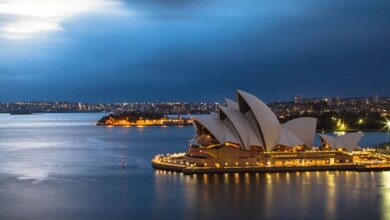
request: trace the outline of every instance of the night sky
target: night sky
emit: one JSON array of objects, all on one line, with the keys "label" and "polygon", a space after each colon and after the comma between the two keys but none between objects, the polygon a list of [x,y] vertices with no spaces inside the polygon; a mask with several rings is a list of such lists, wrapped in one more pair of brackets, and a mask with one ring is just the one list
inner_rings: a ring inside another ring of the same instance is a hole
[{"label": "night sky", "polygon": [[97,102],[140,101],[221,101],[223,97],[234,97],[234,91],[238,88],[253,93],[265,101],[290,100],[299,93],[302,97],[355,96],[390,95],[390,0],[384,0],[293,0],[144,0],[140,1],[84,0],[0,0],[0,101],[44,100]]}]

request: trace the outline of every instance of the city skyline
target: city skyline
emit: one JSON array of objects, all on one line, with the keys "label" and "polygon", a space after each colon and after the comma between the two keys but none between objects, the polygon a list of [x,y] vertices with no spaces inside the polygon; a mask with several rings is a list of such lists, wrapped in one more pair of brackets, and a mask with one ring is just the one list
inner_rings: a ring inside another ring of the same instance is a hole
[{"label": "city skyline", "polygon": [[0,220],[40,220],[44,219],[69,220],[143,219],[147,220],[269,219],[390,219],[390,0],[346,0],[30,0],[0,0]]},{"label": "city skyline", "polygon": [[[127,102],[105,103],[72,102],[60,101],[34,101],[30,102],[20,102],[6,103],[0,102],[0,113],[6,113],[29,112],[29,113],[70,112],[148,112],[146,113],[158,112],[165,115],[174,114],[207,114],[218,111],[218,106],[223,105],[223,102],[179,102],[175,101],[167,102]],[[290,115],[315,114],[320,114],[331,111],[336,112],[373,113],[377,113],[384,118],[388,116],[390,112],[390,97],[382,97],[374,94],[372,97],[328,97],[316,98],[297,96],[287,101],[278,101],[268,102],[267,105],[279,116],[283,118]]]},{"label": "city skyline", "polygon": [[390,80],[388,56],[390,30],[388,26],[390,4],[386,1],[358,2],[350,0],[338,1],[247,1],[243,3],[239,1],[162,1],[146,2],[99,0],[68,1],[60,0],[35,2],[31,0],[19,1],[6,1],[0,2],[0,102],[27,100],[76,100],[84,102],[116,102],[125,100],[144,101],[204,101],[221,100],[237,88],[243,89],[267,101],[288,99],[293,94],[299,94],[306,97],[347,96],[369,96],[376,94],[383,96],[390,94],[388,84]]},{"label": "city skyline", "polygon": [[[217,99],[190,101],[192,100],[175,100],[173,97],[169,100],[162,100],[158,101],[148,100],[138,100],[140,101],[126,99],[118,101],[102,101],[94,102],[75,100],[54,100],[56,99],[50,100],[46,99],[38,100],[26,100],[4,101],[0,101],[0,104],[23,103],[27,104],[28,103],[72,103],[95,104],[134,104],[153,103],[178,104],[187,104],[185,103],[194,104],[203,104],[201,103],[210,104],[218,104],[224,101],[226,97]],[[265,103],[269,104],[274,103],[284,103],[293,102],[297,103],[297,100],[301,100],[298,102],[307,102],[308,100],[323,101],[327,101],[328,98],[332,101],[339,99],[346,100],[356,99],[357,100],[364,100],[362,99],[370,100],[370,102],[379,100],[386,100],[390,99],[390,96],[374,94],[370,96],[339,96],[341,95],[333,96],[314,97],[308,96],[304,96],[297,94],[294,96],[286,97],[286,99],[278,100],[270,100]],[[235,98],[230,96],[227,98]]]}]

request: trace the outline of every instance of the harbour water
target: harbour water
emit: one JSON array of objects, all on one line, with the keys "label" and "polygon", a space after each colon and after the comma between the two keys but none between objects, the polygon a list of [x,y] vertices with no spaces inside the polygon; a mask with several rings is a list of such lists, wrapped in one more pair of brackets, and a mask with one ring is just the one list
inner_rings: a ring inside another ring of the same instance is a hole
[{"label": "harbour water", "polygon": [[[150,165],[150,161],[156,154],[168,152],[179,152],[185,150],[189,139],[193,138],[194,132],[192,127],[152,127],[144,128],[100,127],[93,124],[104,114],[79,113],[73,114],[12,115],[0,114],[0,219],[99,219],[273,219],[390,219],[390,172],[304,172],[261,174],[186,175],[153,170]],[[360,144],[366,146],[388,141],[388,132],[372,132],[366,133]],[[125,160],[125,169],[121,168],[121,160]]]}]

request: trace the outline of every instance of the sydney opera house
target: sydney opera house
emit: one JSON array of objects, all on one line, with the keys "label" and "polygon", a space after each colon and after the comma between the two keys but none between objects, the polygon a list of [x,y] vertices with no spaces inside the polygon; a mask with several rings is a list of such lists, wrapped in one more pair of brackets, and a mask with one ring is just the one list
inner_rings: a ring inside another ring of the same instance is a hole
[{"label": "sydney opera house", "polygon": [[360,133],[350,133],[340,136],[332,136],[325,134],[319,134],[321,146],[314,146],[316,131],[317,119],[309,117],[297,118],[281,124],[276,116],[266,104],[253,95],[237,89],[237,102],[226,98],[226,105],[219,106],[219,111],[209,115],[195,118],[194,125],[196,132],[194,139],[190,141],[189,149],[184,153],[156,156],[152,162],[153,168],[178,171],[187,173],[208,172],[242,172],[254,171],[259,172],[301,170],[343,170],[354,169],[360,164],[370,163],[374,162],[379,163],[386,162],[388,158],[378,158],[359,150],[358,142],[364,134]]}]

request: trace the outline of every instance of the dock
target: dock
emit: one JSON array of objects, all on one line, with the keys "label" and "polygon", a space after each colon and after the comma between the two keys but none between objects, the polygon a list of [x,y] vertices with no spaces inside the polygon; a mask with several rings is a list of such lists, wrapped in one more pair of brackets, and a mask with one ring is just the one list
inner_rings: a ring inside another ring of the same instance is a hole
[{"label": "dock", "polygon": [[189,164],[185,162],[180,158],[169,156],[158,156],[152,160],[152,166],[154,169],[170,171],[176,172],[180,172],[184,174],[194,174],[217,173],[264,173],[287,172],[328,171],[354,171],[358,172],[381,171],[385,171],[390,170],[390,162],[355,163],[351,162],[347,163],[343,163],[328,165],[297,165],[291,166],[261,165],[226,165],[228,166],[216,164],[211,165],[195,166],[193,164]]}]

